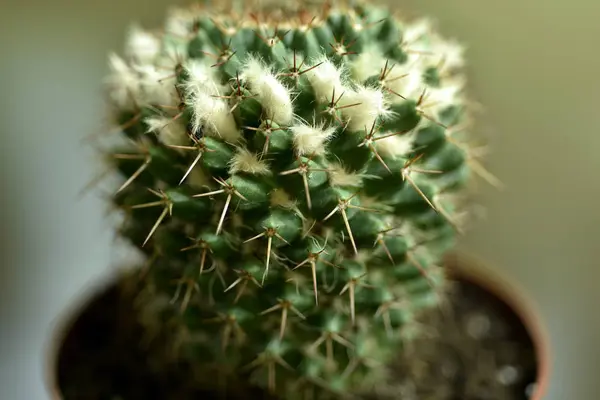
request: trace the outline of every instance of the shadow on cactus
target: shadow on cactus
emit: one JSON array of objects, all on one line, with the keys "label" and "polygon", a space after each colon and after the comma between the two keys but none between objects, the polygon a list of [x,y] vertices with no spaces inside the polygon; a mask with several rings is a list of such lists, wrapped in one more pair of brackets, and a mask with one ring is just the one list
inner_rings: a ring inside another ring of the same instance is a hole
[{"label": "shadow on cactus", "polygon": [[120,233],[147,254],[139,300],[146,313],[148,330],[169,331],[177,356],[192,361],[207,382],[226,382],[228,376],[245,375],[254,383],[286,399],[303,398],[309,393],[319,398],[357,394],[386,383],[386,365],[395,358],[405,342],[420,333],[415,319],[421,311],[442,305],[445,279],[439,264],[445,251],[451,247],[464,215],[457,200],[464,191],[474,160],[468,146],[456,136],[468,121],[468,103],[463,95],[462,47],[439,36],[427,21],[405,22],[383,8],[371,5],[299,6],[271,13],[254,5],[240,11],[228,4],[227,12],[201,7],[172,10],[161,33],[151,33],[134,26],[128,36],[124,57],[111,54],[107,87],[112,114],[127,142],[111,149],[110,159],[124,179],[113,200],[125,216]]}]

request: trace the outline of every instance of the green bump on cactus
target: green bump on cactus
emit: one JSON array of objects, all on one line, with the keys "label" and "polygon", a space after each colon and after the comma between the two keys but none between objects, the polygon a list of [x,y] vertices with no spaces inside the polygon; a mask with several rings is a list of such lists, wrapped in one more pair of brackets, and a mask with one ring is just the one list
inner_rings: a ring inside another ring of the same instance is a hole
[{"label": "green bump on cactus", "polygon": [[141,304],[154,307],[151,329],[178,326],[184,337],[176,336],[178,355],[192,362],[201,375],[247,374],[253,382],[287,399],[303,398],[307,390],[321,399],[369,391],[386,383],[385,366],[412,335],[419,312],[440,305],[445,278],[439,262],[460,228],[460,205],[453,194],[461,194],[470,175],[471,147],[455,135],[468,120],[468,104],[463,94],[462,47],[437,35],[426,19],[408,23],[380,6],[366,5],[324,7],[292,6],[282,14],[250,5],[248,10],[197,7],[173,10],[160,34],[132,28],[123,57],[111,54],[107,92],[113,116],[131,145],[110,151],[123,182],[113,201],[127,216],[120,232],[153,261],[145,271]]}]

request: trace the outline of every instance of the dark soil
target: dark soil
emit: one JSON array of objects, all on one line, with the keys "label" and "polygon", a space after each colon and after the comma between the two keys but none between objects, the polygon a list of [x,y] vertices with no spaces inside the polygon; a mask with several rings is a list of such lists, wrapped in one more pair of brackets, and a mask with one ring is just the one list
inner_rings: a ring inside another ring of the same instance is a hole
[{"label": "dark soil", "polygon": [[62,400],[135,400],[240,399],[272,399],[260,390],[248,387],[241,382],[235,387],[228,388],[228,393],[217,393],[196,387],[191,384],[189,368],[182,364],[168,363],[157,370],[155,361],[158,357],[165,364],[166,357],[160,355],[160,342],[153,349],[143,342],[144,332],[135,315],[134,296],[127,286],[114,285],[94,298],[77,318],[68,330],[58,353],[57,366],[57,384],[63,396]]},{"label": "dark soil", "polygon": [[[433,400],[526,400],[536,374],[535,355],[530,337],[514,313],[503,303],[480,288],[466,281],[458,281],[452,291],[449,307],[443,312],[434,312],[423,321],[424,325],[430,327],[433,334],[414,343],[390,370],[397,381],[372,399]],[[160,372],[150,367],[149,353],[141,344],[142,328],[135,324],[132,297],[115,285],[102,293],[87,306],[68,331],[59,352],[57,363],[57,381],[65,400],[88,400],[219,399],[268,399],[264,393],[241,384],[226,395],[190,388],[186,365],[166,365]]]},{"label": "dark soil", "polygon": [[528,400],[533,391],[537,374],[534,344],[525,327],[515,313],[503,302],[472,282],[460,280],[455,282],[449,295],[449,307],[427,315],[422,322],[424,327],[431,327],[431,334],[416,341],[405,351],[397,364],[391,367],[392,376],[397,377],[398,381],[386,389],[386,393],[372,398],[379,400],[387,399],[419,400]]}]

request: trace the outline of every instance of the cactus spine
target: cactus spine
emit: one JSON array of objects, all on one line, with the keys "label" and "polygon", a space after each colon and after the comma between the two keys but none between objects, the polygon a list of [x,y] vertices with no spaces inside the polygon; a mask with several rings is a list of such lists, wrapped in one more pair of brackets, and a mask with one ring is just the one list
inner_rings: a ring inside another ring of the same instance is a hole
[{"label": "cactus spine", "polygon": [[445,280],[439,260],[453,243],[459,210],[451,194],[460,193],[469,175],[469,148],[450,135],[465,120],[461,47],[438,36],[426,20],[408,23],[377,5],[341,5],[317,7],[299,6],[279,14],[254,5],[243,11],[200,7],[173,10],[163,30],[155,34],[134,26],[129,34],[123,57],[111,55],[107,91],[111,112],[129,143],[110,148],[110,159],[124,179],[112,200],[125,216],[120,233],[141,249],[150,261],[140,299],[152,311],[149,326],[170,331],[180,357],[194,361],[200,375],[238,373],[247,374],[253,382],[287,399],[302,398],[309,392],[323,398],[359,393],[385,383],[385,366],[416,331],[414,321],[420,311],[438,305]]}]

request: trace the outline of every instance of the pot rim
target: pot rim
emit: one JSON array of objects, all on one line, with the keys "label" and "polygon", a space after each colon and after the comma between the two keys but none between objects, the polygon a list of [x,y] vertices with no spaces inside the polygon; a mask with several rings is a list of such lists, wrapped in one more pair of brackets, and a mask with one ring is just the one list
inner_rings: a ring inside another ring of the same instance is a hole
[{"label": "pot rim", "polygon": [[512,309],[523,324],[526,330],[532,339],[537,361],[537,374],[535,384],[535,390],[530,400],[541,400],[546,396],[550,380],[551,370],[551,354],[549,333],[541,317],[538,305],[521,285],[502,273],[500,269],[491,267],[489,262],[484,261],[474,255],[459,251],[454,251],[446,255],[444,262],[450,276],[462,277],[479,286],[496,296]]},{"label": "pot rim", "polygon": [[58,383],[57,365],[62,344],[67,336],[68,333],[84,310],[94,301],[97,296],[108,289],[118,281],[119,274],[110,274],[101,278],[98,282],[87,285],[76,294],[70,304],[60,311],[55,319],[56,322],[50,331],[51,333],[48,339],[45,347],[43,364],[45,372],[44,379],[47,390],[51,400],[63,400],[63,396]]}]

